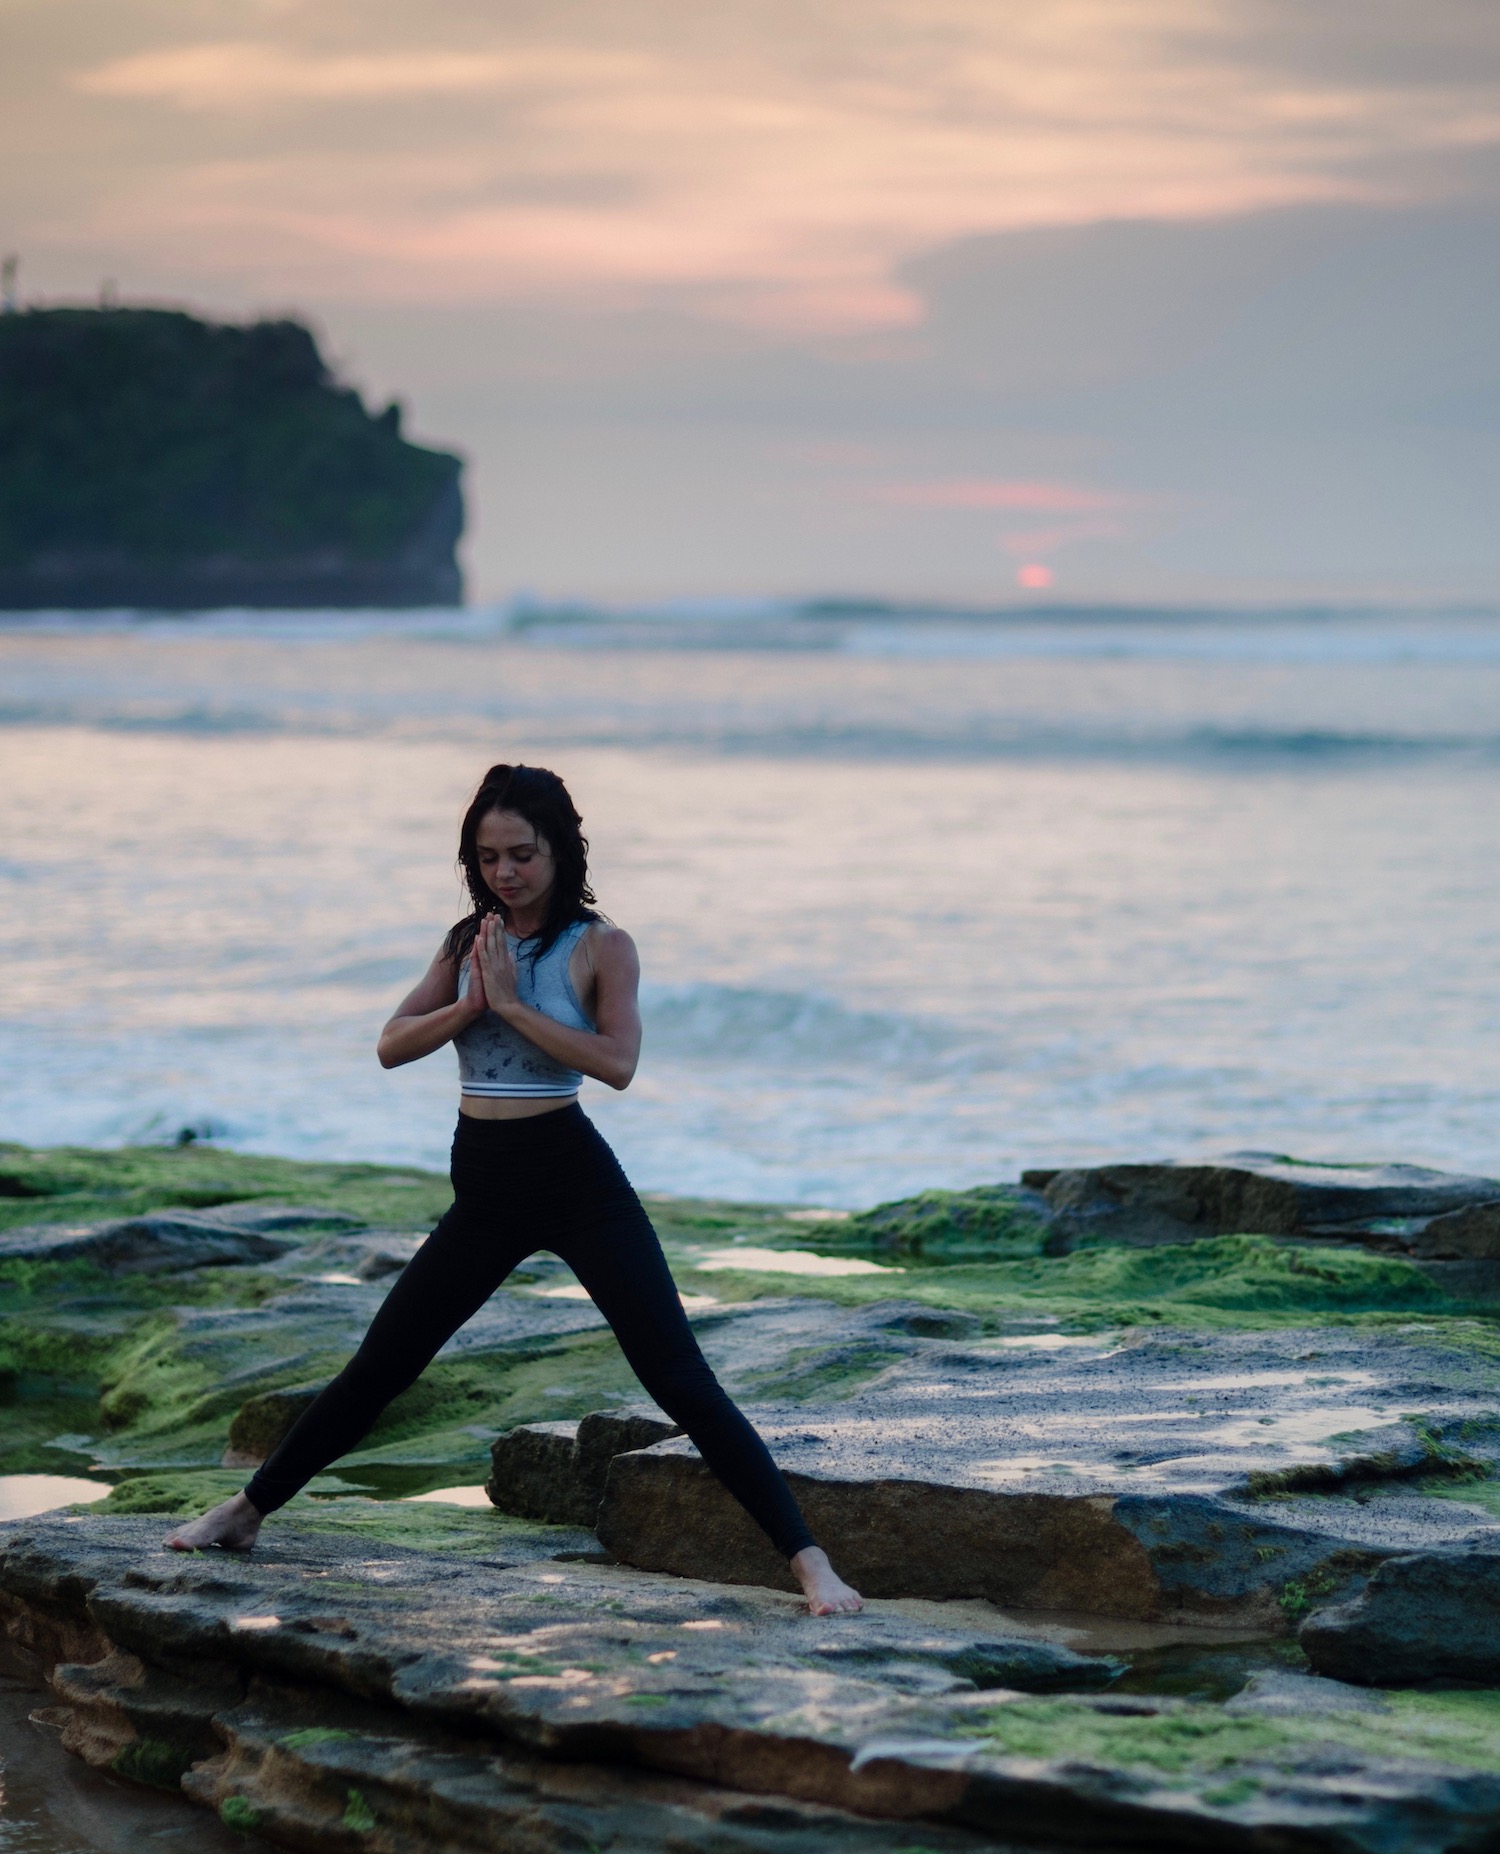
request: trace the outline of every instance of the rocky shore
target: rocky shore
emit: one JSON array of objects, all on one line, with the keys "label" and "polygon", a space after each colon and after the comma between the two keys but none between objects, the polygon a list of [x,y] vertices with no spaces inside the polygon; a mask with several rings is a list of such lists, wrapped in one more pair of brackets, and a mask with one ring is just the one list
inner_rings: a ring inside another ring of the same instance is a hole
[{"label": "rocky shore", "polygon": [[250,1558],[161,1552],[165,1521],[237,1486],[340,1362],[447,1197],[443,1179],[374,1167],[306,1166],[192,1148],[116,1154],[0,1150],[0,1380],[6,1403],[0,1492],[40,1473],[99,1483],[108,1497],[0,1526],[0,1606],[13,1649],[50,1685],[38,1713],[88,1763],[214,1809],[229,1827],[301,1849],[988,1849],[1060,1846],[1439,1851],[1500,1843],[1500,1182],[1402,1168],[1305,1166],[1277,1156],[1027,1174],[1019,1185],[924,1197],[856,1216],[679,1200],[651,1204],[704,1351],[767,1436],[834,1558],[874,1600],[862,1617],[816,1622],[799,1611],[786,1571],[660,1413],[643,1404],[602,1322],[559,1262],[539,1256],[469,1325],[353,1455],[270,1522]]}]

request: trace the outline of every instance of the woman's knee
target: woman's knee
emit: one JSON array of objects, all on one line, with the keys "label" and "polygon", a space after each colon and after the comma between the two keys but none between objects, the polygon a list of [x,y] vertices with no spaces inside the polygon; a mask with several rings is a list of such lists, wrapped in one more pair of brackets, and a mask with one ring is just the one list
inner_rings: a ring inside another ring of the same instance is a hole
[{"label": "woman's knee", "polygon": [[698,1357],[654,1361],[648,1370],[640,1374],[643,1385],[663,1410],[687,1426],[693,1414],[715,1412],[733,1405],[701,1353]]},{"label": "woman's knee", "polygon": [[368,1341],[351,1358],[329,1388],[336,1387],[342,1395],[368,1402],[375,1401],[384,1404],[399,1395],[417,1381],[429,1361],[426,1355],[414,1356],[409,1349],[370,1345]]}]

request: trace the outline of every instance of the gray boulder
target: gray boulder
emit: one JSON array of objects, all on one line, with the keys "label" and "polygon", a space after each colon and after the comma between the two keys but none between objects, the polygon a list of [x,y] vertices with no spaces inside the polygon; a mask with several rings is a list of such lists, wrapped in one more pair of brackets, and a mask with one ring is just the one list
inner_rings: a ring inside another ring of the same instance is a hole
[{"label": "gray boulder", "polygon": [[263,1463],[325,1386],[322,1381],[265,1392],[246,1400],[232,1419],[222,1465],[226,1467],[257,1467]]},{"label": "gray boulder", "polygon": [[245,1200],[238,1202],[214,1206],[208,1214],[217,1222],[227,1223],[236,1228],[274,1234],[306,1234],[359,1231],[367,1227],[363,1220],[348,1213],[321,1207],[291,1205],[261,1200]]},{"label": "gray boulder", "polygon": [[1313,1164],[1274,1154],[1242,1151],[1212,1164],[1165,1162],[1023,1173],[1023,1185],[1040,1193],[1052,1220],[1044,1247],[1049,1254],[1065,1254],[1082,1245],[1106,1240],[1147,1246],[1236,1233],[1357,1242],[1426,1260],[1487,1260],[1500,1258],[1500,1181],[1400,1164]]},{"label": "gray boulder", "polygon": [[[1151,1619],[1258,1620],[1283,1628],[1313,1604],[1335,1601],[1374,1563],[1489,1533],[1491,1514],[1463,1498],[1463,1481],[1485,1474],[1500,1449],[1490,1368],[1410,1333],[1294,1329],[1255,1333],[1070,1335],[1054,1350],[1044,1334],[913,1342],[912,1352],[839,1400],[745,1404],[802,1505],[814,1534],[859,1589],[876,1596],[983,1597],[995,1603]],[[790,1587],[785,1563],[680,1437],[615,1457],[597,1519],[600,1541],[622,1562],[672,1574]],[[738,1385],[725,1335],[707,1334],[704,1347],[726,1384]],[[867,1330],[887,1332],[880,1305],[860,1311]],[[816,1377],[819,1354],[806,1344],[799,1369]]]},{"label": "gray boulder", "polygon": [[1500,1684],[1500,1528],[1494,1528],[1494,1541],[1478,1540],[1448,1549],[1390,1558],[1375,1568],[1363,1590],[1349,1601],[1317,1611],[1303,1625],[1298,1638],[1316,1672],[1343,1681],[1390,1687],[1445,1679]]},{"label": "gray boulder", "polygon": [[492,1471],[485,1491],[493,1504],[503,1512],[553,1523],[594,1527],[611,1461],[618,1455],[640,1449],[681,1433],[655,1406],[636,1406],[592,1413],[578,1423],[561,1421],[521,1425],[499,1436],[491,1447]]},{"label": "gray boulder", "polygon": [[1282,1669],[1268,1669],[1253,1675],[1242,1690],[1224,1705],[1228,1714],[1280,1718],[1336,1716],[1351,1713],[1389,1713],[1389,1702],[1376,1693],[1332,1679],[1309,1676]]},{"label": "gray boulder", "polygon": [[0,1235],[0,1266],[9,1261],[86,1261],[114,1275],[176,1273],[200,1267],[229,1266],[276,1260],[294,1246],[288,1235],[256,1227],[246,1218],[234,1223],[221,1216],[182,1211],[169,1211],[93,1224],[56,1224],[25,1226]]}]

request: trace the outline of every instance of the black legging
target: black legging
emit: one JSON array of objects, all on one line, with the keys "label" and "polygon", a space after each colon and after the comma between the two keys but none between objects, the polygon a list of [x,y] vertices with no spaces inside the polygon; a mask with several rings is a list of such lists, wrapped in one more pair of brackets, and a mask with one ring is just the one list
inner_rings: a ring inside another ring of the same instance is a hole
[{"label": "black legging", "polygon": [[577,1104],[514,1122],[459,1117],[451,1153],[455,1202],[394,1284],[354,1357],[308,1408],[248,1484],[245,1494],[263,1516],[283,1506],[315,1475],[359,1443],[391,1400],[411,1385],[454,1332],[475,1313],[521,1261],[543,1246],[566,1261],[612,1328],[629,1363],[654,1402],[684,1429],[716,1476],[788,1558],[814,1543],[790,1490],[761,1438],[719,1385],[692,1334],[655,1232],[610,1148]]}]

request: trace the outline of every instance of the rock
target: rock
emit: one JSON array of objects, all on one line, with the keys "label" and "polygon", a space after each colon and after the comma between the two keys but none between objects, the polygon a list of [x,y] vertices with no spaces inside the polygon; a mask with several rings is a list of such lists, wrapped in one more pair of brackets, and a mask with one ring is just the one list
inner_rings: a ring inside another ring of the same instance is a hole
[{"label": "rock", "polygon": [[678,1426],[653,1404],[645,1403],[587,1414],[578,1425],[576,1471],[579,1483],[596,1508],[603,1494],[611,1461],[618,1455],[646,1448],[682,1433]]},{"label": "rock", "polygon": [[1429,1261],[1448,1262],[1494,1262],[1500,1258],[1500,1201],[1479,1203],[1433,1217],[1405,1238],[1403,1246],[1414,1257]]},{"label": "rock", "polygon": [[287,1238],[204,1214],[171,1211],[95,1224],[51,1224],[22,1227],[0,1234],[0,1267],[7,1261],[87,1261],[115,1275],[172,1273],[200,1267],[229,1266],[276,1260],[292,1246]]},{"label": "rock", "polygon": [[[871,1596],[980,1597],[1004,1605],[1150,1618],[1163,1612],[1162,1593],[1144,1546],[1114,1521],[1114,1502],[1107,1497],[1007,1496],[945,1483],[933,1474],[920,1479],[880,1474],[864,1479],[792,1470],[787,1477],[815,1536],[854,1586]],[[785,1561],[684,1441],[621,1457],[612,1462],[598,1525],[599,1540],[624,1563],[696,1577],[711,1565],[720,1579],[792,1590],[797,1587]],[[758,1425],[784,1465],[802,1452],[785,1447],[791,1438],[762,1421]]]},{"label": "rock", "polygon": [[1500,1528],[1490,1527],[1490,1536],[1452,1549],[1392,1557],[1376,1567],[1362,1590],[1349,1601],[1318,1611],[1303,1624],[1298,1638],[1316,1671],[1336,1679],[1389,1687],[1444,1679],[1500,1684]]},{"label": "rock", "polygon": [[[384,1287],[363,1282],[350,1270],[289,1275],[288,1263],[302,1266],[302,1251],[268,1267],[286,1286],[258,1304],[186,1306],[158,1312],[159,1338],[105,1393],[100,1404],[108,1431],[89,1449],[100,1466],[135,1470],[218,1466],[228,1444],[228,1466],[249,1466],[286,1431],[314,1390],[347,1363],[384,1299]],[[553,1352],[573,1334],[594,1331],[604,1324],[591,1304],[499,1293],[441,1349],[440,1366],[472,1363],[470,1386],[484,1396],[484,1358],[503,1370]],[[433,1449],[413,1439],[396,1458],[402,1466],[466,1464],[451,1480],[472,1479],[495,1427],[465,1428],[481,1411],[471,1403],[444,1404],[442,1371],[425,1377],[393,1407],[388,1422],[410,1424],[413,1413],[430,1405],[449,1414],[433,1424]],[[379,1431],[360,1454],[389,1446]],[[170,1356],[176,1369],[163,1373],[157,1361]],[[78,1318],[95,1318],[84,1305]]]},{"label": "rock", "polygon": [[1327,1678],[1310,1677],[1287,1670],[1272,1669],[1254,1674],[1241,1691],[1226,1703],[1225,1710],[1228,1714],[1273,1717],[1303,1717],[1391,1711],[1388,1701],[1369,1690]]},{"label": "rock", "polygon": [[[912,1618],[898,1605],[874,1605],[852,1632],[841,1620],[809,1618],[801,1604],[773,1593],[643,1576],[622,1568],[553,1560],[520,1564],[450,1559],[272,1525],[249,1558],[207,1554],[185,1560],[160,1548],[160,1521],[89,1519],[18,1523],[0,1530],[0,1593],[13,1611],[91,1620],[109,1646],[151,1666],[235,1664],[256,1675],[303,1680],[394,1703],[431,1719],[485,1725],[554,1752],[597,1741],[608,1722],[663,1738],[663,1760],[706,1777],[711,1748],[673,1749],[685,1709],[739,1731],[802,1703],[842,1701],[856,1715],[885,1712],[889,1692],[961,1693],[1030,1677],[1045,1691],[1106,1684],[1119,1668],[1005,1627],[999,1615],[976,1629],[972,1612],[936,1622],[929,1609]],[[641,1693],[656,1694],[670,1714],[634,1711]]]},{"label": "rock", "polygon": [[1012,1185],[992,1185],[961,1191],[930,1191],[860,1213],[833,1229],[819,1231],[819,1248],[858,1249],[892,1257],[910,1257],[932,1262],[967,1262],[1033,1253],[1050,1217],[1040,1193]]},{"label": "rock", "polygon": [[63,1747],[94,1766],[152,1787],[177,1790],[185,1773],[197,1762],[214,1757],[222,1749],[211,1725],[215,1713],[238,1704],[243,1688],[232,1665],[221,1662],[183,1666],[169,1674],[118,1648],[98,1660],[88,1664],[61,1664],[52,1668],[50,1686],[65,1710],[62,1726]]},{"label": "rock", "polygon": [[489,1500],[501,1511],[550,1523],[593,1526],[598,1502],[588,1499],[577,1478],[577,1422],[561,1421],[519,1425],[498,1437],[491,1447],[492,1472],[484,1487]]},{"label": "rock", "polygon": [[497,1438],[491,1448],[492,1472],[485,1486],[488,1497],[500,1511],[554,1523],[594,1527],[610,1461],[618,1454],[645,1447],[681,1432],[659,1411],[651,1406],[592,1413],[580,1423],[552,1422],[518,1426]]},{"label": "rock", "polygon": [[1500,1181],[1396,1164],[1329,1165],[1306,1163],[1281,1155],[1247,1152],[1210,1164],[1169,1162],[1023,1173],[1023,1185],[1040,1192],[1052,1219],[1044,1247],[1048,1254],[1067,1254],[1080,1245],[1103,1241],[1148,1245],[1226,1234],[1262,1234],[1309,1239],[1356,1241],[1429,1259],[1500,1258]]},{"label": "rock", "polygon": [[355,1272],[362,1281],[380,1281],[403,1270],[415,1249],[408,1251],[396,1248],[388,1244],[369,1245],[366,1253],[359,1259]]},{"label": "rock", "polygon": [[[679,1854],[696,1849],[735,1854],[917,1854],[910,1826],[784,1797],[759,1798],[714,1784],[621,1765],[559,1762],[431,1726],[387,1709],[257,1680],[251,1698],[214,1716],[220,1754],[188,1771],[181,1788],[195,1801],[277,1843],[307,1849],[442,1850],[442,1854],[565,1854],[608,1847],[611,1854]],[[993,1854],[994,1842],[962,1829],[923,1824],[920,1845],[925,1854]]]},{"label": "rock", "polygon": [[251,1200],[215,1205],[210,1213],[215,1221],[227,1223],[237,1228],[275,1234],[312,1234],[363,1231],[367,1227],[360,1218],[347,1213],[327,1208]]},{"label": "rock", "polygon": [[1376,1721],[1360,1719],[1361,1737],[1383,1741],[1378,1751],[1354,1741],[1347,1717],[1235,1720],[1218,1708],[1161,1701],[1147,1711],[1079,1698],[1064,1703],[1020,1702],[988,1710],[981,1746],[939,1736],[868,1738],[855,1761],[860,1773],[887,1768],[945,1773],[956,1786],[947,1814],[1015,1840],[1085,1848],[1223,1850],[1254,1854],[1449,1854],[1486,1845],[1500,1793],[1494,1774],[1410,1754],[1398,1726],[1372,1733]]},{"label": "rock", "polygon": [[1494,1303],[1500,1300],[1500,1260],[1479,1259],[1466,1261],[1450,1260],[1416,1260],[1413,1265],[1444,1294],[1453,1302]]},{"label": "rock", "polygon": [[227,1445],[222,1458],[224,1467],[258,1467],[279,1444],[298,1419],[325,1387],[326,1380],[264,1393],[246,1400],[231,1421]]},{"label": "rock", "polygon": [[[1075,1609],[1095,1614],[1290,1626],[1312,1604],[1334,1600],[1382,1558],[1454,1544],[1489,1527],[1487,1512],[1423,1490],[1424,1481],[1484,1471],[1500,1454],[1488,1369],[1413,1335],[1298,1332],[1204,1335],[1172,1333],[1064,1345],[928,1341],[837,1404],[746,1406],[790,1480],[815,1534],[855,1585],[877,1596],[979,1597],[1008,1606]],[[789,1574],[775,1551],[680,1438],[619,1456],[611,1463],[597,1525],[601,1542],[621,1560],[644,1569],[791,1588]],[[1416,1422],[1390,1412],[1426,1406]]]},{"label": "rock", "polygon": [[946,1691],[958,1680],[984,1690],[1000,1689],[1033,1693],[1084,1692],[1107,1686],[1123,1672],[1123,1663],[1107,1657],[1076,1653],[1051,1641],[999,1635],[985,1640],[939,1629],[915,1641],[905,1620],[871,1609],[854,1632],[833,1626],[811,1647],[819,1662],[842,1673],[873,1675],[884,1684],[906,1691]]},{"label": "rock", "polygon": [[535,1850],[543,1854],[605,1844],[625,1854],[669,1848],[715,1854],[830,1854],[833,1848],[897,1854],[1046,1846],[1223,1848],[1249,1854],[1456,1854],[1500,1837],[1500,1781],[1491,1770],[1447,1765],[1407,1717],[1363,1714],[1353,1737],[1346,1710],[1249,1717],[1169,1699],[1076,1693],[1036,1700],[1012,1689],[976,1690],[967,1677],[1013,1671],[1022,1645],[960,1611],[947,1623],[922,1606],[875,1605],[862,1617],[815,1621],[782,1596],[553,1561],[502,1567],[307,1536],[273,1520],[250,1558],[175,1558],[157,1549],[155,1525],[85,1516],[0,1528],[0,1605],[32,1641],[93,1641],[88,1663],[49,1661],[66,1742],[115,1773],[181,1789],[233,1827],[307,1850]]}]

